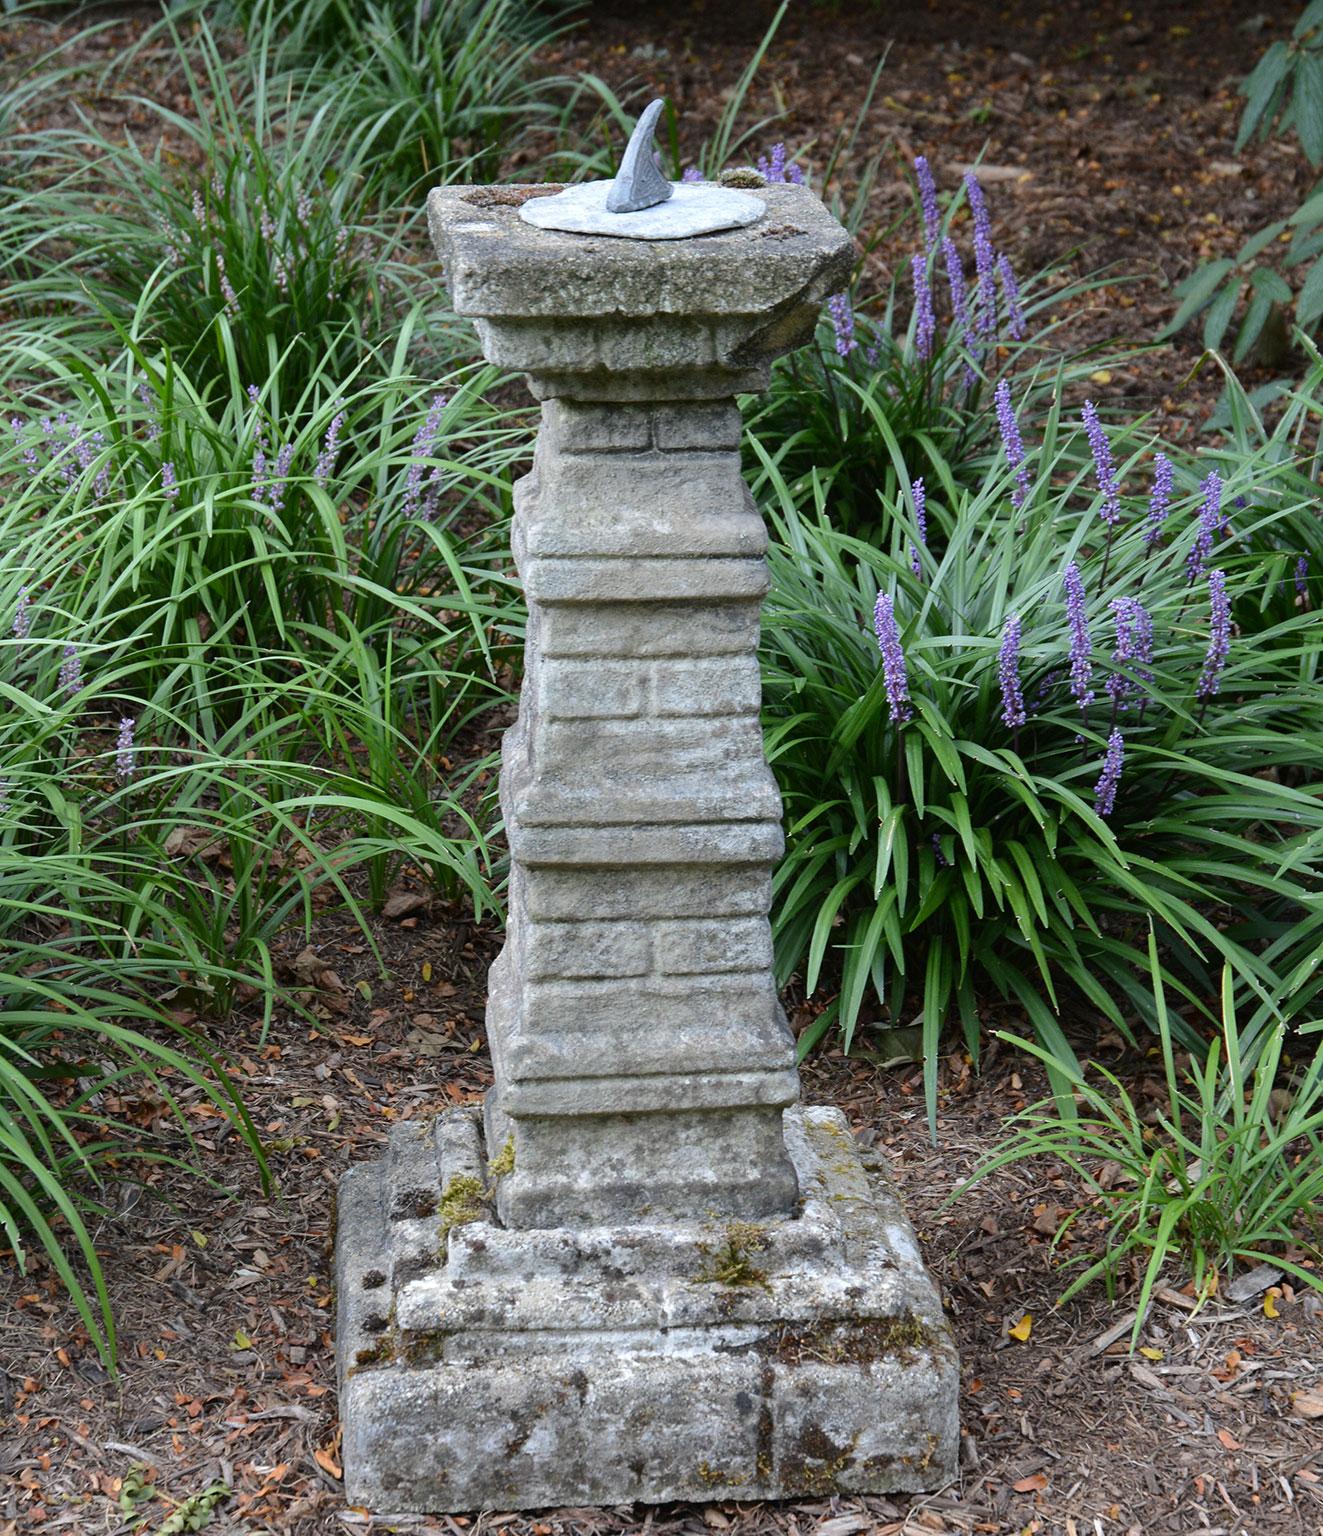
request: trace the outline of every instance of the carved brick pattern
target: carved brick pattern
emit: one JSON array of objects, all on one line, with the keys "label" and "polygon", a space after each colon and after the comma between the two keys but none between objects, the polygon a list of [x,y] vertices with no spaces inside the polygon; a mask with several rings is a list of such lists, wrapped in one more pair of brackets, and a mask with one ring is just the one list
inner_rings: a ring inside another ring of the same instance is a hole
[{"label": "carved brick pattern", "polygon": [[[504,973],[489,1020],[508,1090],[493,1093],[488,1122],[514,1136],[516,1175],[502,1182],[502,1214],[537,1225],[658,1200],[657,1179],[628,1194],[618,1171],[646,1143],[658,1176],[671,1178],[671,1214],[773,1215],[794,1197],[775,1129],[781,1109],[795,1097],[791,1043],[770,978],[769,871],[779,844],[779,798],[764,758],[759,720],[758,609],[766,588],[765,533],[739,474],[739,412],[731,400],[603,406],[547,400],[534,470],[518,490],[515,547],[530,613],[520,720],[506,740],[503,803],[516,860]],[[708,1076],[708,1109],[629,1123],[641,1104],[667,1092],[679,1112],[695,1070]],[[709,1157],[686,1186],[686,1150],[695,1136],[730,1149],[731,1177],[714,1181]],[[579,1190],[569,1210],[563,1186],[575,1158],[603,1169],[604,1188]],[[606,839],[614,827],[628,828],[646,863],[624,870]],[[651,906],[616,897],[622,874],[634,876],[645,871]],[[725,825],[725,843],[702,860],[693,849],[709,823]],[[558,876],[553,916],[528,898],[554,870]],[[534,1085],[540,1115],[521,1115],[515,1105]],[[740,827],[750,833],[741,863],[736,860]],[[589,1091],[595,1116],[577,1125]],[[525,833],[537,828],[543,849],[530,849]]]}]

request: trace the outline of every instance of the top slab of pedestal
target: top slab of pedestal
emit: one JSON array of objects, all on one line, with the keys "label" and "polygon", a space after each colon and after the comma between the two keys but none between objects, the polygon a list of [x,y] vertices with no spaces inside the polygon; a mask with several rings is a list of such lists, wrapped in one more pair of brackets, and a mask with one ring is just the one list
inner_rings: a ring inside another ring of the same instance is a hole
[{"label": "top slab of pedestal", "polygon": [[518,217],[518,208],[527,198],[559,192],[560,186],[445,188],[435,189],[428,198],[429,225],[457,314],[473,317],[621,318],[666,315],[741,316],[772,313],[790,303],[822,299],[846,285],[854,255],[850,238],[815,195],[805,187],[787,184],[758,189],[767,206],[764,216],[746,228],[672,241],[621,240],[537,229]]}]

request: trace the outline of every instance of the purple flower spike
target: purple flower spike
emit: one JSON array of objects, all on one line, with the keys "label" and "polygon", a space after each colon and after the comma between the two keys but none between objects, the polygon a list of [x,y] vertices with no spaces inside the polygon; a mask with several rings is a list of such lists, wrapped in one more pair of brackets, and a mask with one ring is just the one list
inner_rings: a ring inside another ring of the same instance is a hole
[{"label": "purple flower spike", "polygon": [[1005,625],[998,655],[998,671],[1001,694],[1003,723],[1010,729],[1014,730],[1025,724],[1026,715],[1019,673],[1019,651],[1021,636],[1021,622],[1018,615],[1012,613]]},{"label": "purple flower spike", "polygon": [[885,688],[889,706],[889,718],[894,723],[904,723],[912,718],[913,712],[910,705],[906,665],[898,627],[891,598],[884,592],[879,592],[874,611],[874,630],[882,657]]},{"label": "purple flower spike", "polygon": [[1204,496],[1200,511],[1198,532],[1186,560],[1187,580],[1191,586],[1203,575],[1212,552],[1216,535],[1222,524],[1221,502],[1222,482],[1216,471],[1211,471],[1201,486]]},{"label": "purple flower spike", "polygon": [[137,395],[142,404],[147,417],[147,440],[152,443],[160,439],[162,431],[157,408],[157,399],[145,382],[137,387]]},{"label": "purple flower spike", "polygon": [[268,486],[268,501],[273,512],[282,511],[294,450],[293,444],[283,443],[277,454],[273,474]]},{"label": "purple flower spike", "polygon": [[926,156],[918,155],[913,162],[920,196],[927,254],[931,255],[936,248],[940,234],[940,216],[936,189],[930,166]]},{"label": "purple flower spike", "polygon": [[252,496],[254,501],[261,502],[266,501],[268,484],[267,469],[267,456],[259,438],[258,446],[254,448],[252,459]]},{"label": "purple flower spike", "polygon": [[[1129,697],[1135,690],[1135,681],[1147,683],[1153,678],[1150,668],[1153,655],[1153,624],[1151,615],[1137,598],[1117,598],[1110,605],[1115,624],[1116,646],[1112,657],[1117,669],[1108,680],[1107,689],[1117,710],[1127,710]],[[1132,676],[1118,669],[1130,666]]]},{"label": "purple flower spike", "polygon": [[1298,557],[1294,570],[1294,586],[1297,597],[1303,601],[1307,600],[1308,588],[1309,560],[1307,556],[1303,554]]},{"label": "purple flower spike", "polygon": [[975,260],[979,298],[977,325],[979,331],[986,334],[995,329],[996,317],[996,289],[995,285],[996,257],[991,234],[991,221],[982,190],[972,169],[965,174],[964,183],[973,219]]},{"label": "purple flower spike", "polygon": [[843,292],[830,297],[827,304],[835,335],[835,348],[839,356],[846,358],[856,347],[854,312],[849,295]]},{"label": "purple flower spike", "polygon": [[221,252],[217,251],[215,255],[215,261],[218,277],[218,281],[227,314],[236,319],[240,313],[237,295],[227,275],[225,260]]},{"label": "purple flower spike", "polygon": [[942,239],[942,249],[953,316],[961,331],[962,339],[967,348],[975,357],[981,349],[971,323],[963,267],[960,256],[950,235]]},{"label": "purple flower spike", "polygon": [[161,488],[163,497],[169,502],[173,502],[178,498],[179,490],[174,463],[167,460],[162,463],[161,470]]},{"label": "purple flower spike", "polygon": [[996,268],[1001,281],[1003,297],[1006,309],[1009,334],[1015,340],[1023,340],[1026,334],[1026,324],[1020,297],[1019,288],[1009,258],[1002,254],[997,257]]},{"label": "purple flower spike", "polygon": [[1099,515],[1105,523],[1114,528],[1120,521],[1119,488],[1109,442],[1092,401],[1085,401],[1082,417],[1092,453],[1096,479],[1104,500]]},{"label": "purple flower spike", "polygon": [[1202,670],[1196,688],[1196,697],[1206,701],[1219,691],[1222,672],[1229,654],[1231,613],[1225,573],[1218,568],[1208,572],[1208,582],[1210,605],[1210,638]]},{"label": "purple flower spike", "polygon": [[1070,632],[1070,673],[1071,691],[1083,711],[1095,696],[1090,686],[1093,668],[1092,659],[1092,642],[1087,618],[1085,590],[1077,564],[1073,562],[1067,568],[1064,579],[1068,624]]},{"label": "purple flower spike", "polygon": [[931,357],[936,326],[925,258],[919,254],[915,254],[910,262],[914,287],[915,343],[917,356],[924,361]]},{"label": "purple flower spike", "polygon": [[783,182],[785,174],[786,148],[784,142],[779,142],[772,147],[770,157],[759,157],[756,164],[758,170],[768,182]]},{"label": "purple flower spike", "polygon": [[134,737],[135,721],[130,717],[123,717],[120,722],[116,744],[115,775],[120,784],[126,784],[135,774],[135,752]]},{"label": "purple flower spike", "polygon": [[700,169],[696,166],[690,165],[683,170],[681,177],[682,182],[688,184],[694,184],[703,182],[704,178]]},{"label": "purple flower spike", "polygon": [[1173,468],[1166,455],[1160,452],[1155,456],[1153,485],[1151,491],[1143,541],[1146,548],[1152,548],[1161,541],[1164,524],[1168,515],[1173,484]]},{"label": "purple flower spike", "polygon": [[921,542],[926,546],[927,538],[926,493],[924,482],[921,476],[913,481],[911,488],[916,526],[918,530]]},{"label": "purple flower spike", "polygon": [[996,387],[994,398],[999,429],[1008,464],[1016,475],[1016,488],[1012,494],[1012,505],[1017,511],[1024,506],[1031,489],[1023,443],[1011,401],[1009,382],[1003,378]]},{"label": "purple flower spike", "polygon": [[1096,814],[1105,818],[1112,814],[1124,763],[1124,742],[1119,730],[1113,729],[1108,738],[1102,770],[1094,791]]},{"label": "purple flower spike", "polygon": [[28,637],[31,625],[30,606],[30,588],[24,584],[18,591],[11,628],[15,638],[21,641]]},{"label": "purple flower spike", "polygon": [[322,447],[314,471],[315,482],[321,488],[325,489],[328,483],[339,453],[339,439],[345,420],[345,413],[341,408],[334,415],[325,434]]},{"label": "purple flower spike", "polygon": [[408,518],[419,517],[425,462],[434,452],[440,436],[442,415],[447,402],[445,396],[438,393],[432,397],[427,417],[413,440],[409,467],[406,474],[403,514]]},{"label": "purple flower spike", "polygon": [[64,646],[62,663],[58,677],[58,687],[71,695],[78,693],[83,685],[81,658],[76,648],[71,642]]},{"label": "purple flower spike", "polygon": [[29,475],[34,477],[39,471],[39,461],[35,450],[31,444],[24,444],[25,423],[18,417],[12,417],[10,423],[16,446],[19,448],[21,458]]},{"label": "purple flower spike", "polygon": [[755,166],[768,183],[787,183],[803,185],[804,177],[802,169],[792,162],[788,162],[786,145],[782,141],[772,146],[769,157],[759,157]]}]

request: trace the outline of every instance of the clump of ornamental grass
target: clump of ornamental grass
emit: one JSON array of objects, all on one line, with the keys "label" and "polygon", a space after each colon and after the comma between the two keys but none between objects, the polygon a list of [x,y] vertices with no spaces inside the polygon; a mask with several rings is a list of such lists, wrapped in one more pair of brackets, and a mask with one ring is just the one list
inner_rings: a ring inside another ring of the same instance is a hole
[{"label": "clump of ornamental grass", "polygon": [[84,349],[112,356],[128,333],[138,343],[170,349],[200,388],[262,380],[278,363],[293,394],[323,368],[344,375],[370,357],[376,344],[394,330],[407,303],[404,273],[392,256],[399,232],[369,218],[367,201],[372,130],[347,121],[343,99],[324,87],[298,86],[276,95],[257,60],[250,80],[237,80],[204,23],[185,47],[170,20],[188,112],[143,102],[162,135],[151,153],[136,139],[109,139],[91,122],[16,136],[10,155],[23,165],[23,193],[7,210],[8,235],[0,252],[11,304],[22,314],[74,335]]},{"label": "clump of ornamental grass", "polygon": [[1008,380],[1033,411],[1068,384],[1103,366],[1098,357],[1055,359],[1044,369],[1065,306],[1101,283],[1099,279],[1065,284],[1052,269],[1019,281],[1007,256],[995,248],[989,208],[974,171],[969,173],[943,209],[927,160],[915,160],[915,187],[910,217],[920,246],[884,292],[857,301],[848,291],[830,297],[814,343],[775,364],[768,394],[748,401],[747,426],[771,445],[782,476],[792,484],[814,477],[822,484],[837,526],[861,535],[876,529],[904,482],[915,477],[949,493],[983,478],[995,439],[987,399],[999,380]]},{"label": "clump of ornamental grass", "polygon": [[[114,1328],[89,1226],[105,1164],[122,1179],[140,1156],[199,1164],[188,1144],[187,1100],[202,1093],[260,1150],[207,1031],[240,1004],[270,1026],[277,1010],[307,1010],[317,1001],[289,956],[311,942],[324,912],[343,906],[371,944],[367,915],[405,873],[443,902],[466,902],[479,917],[496,907],[499,876],[489,845],[495,760],[472,744],[485,712],[508,701],[504,652],[522,624],[507,581],[499,575],[512,474],[528,450],[524,423],[485,404],[496,377],[478,367],[425,383],[403,369],[407,333],[392,363],[364,378],[319,371],[300,388],[277,366],[250,387],[201,390],[171,355],[130,345],[111,363],[38,330],[14,330],[0,373],[0,685],[9,706],[0,716],[0,1226],[23,1264],[30,1244],[44,1249],[73,1296],[93,1344],[113,1363]],[[139,1126],[141,1100],[179,1110]]]},{"label": "clump of ornamental grass", "polygon": [[10,480],[15,561],[25,550],[60,548],[76,584],[70,600],[111,635],[150,621],[162,646],[182,641],[187,631],[257,647],[288,644],[295,623],[333,636],[349,622],[359,635],[380,634],[383,622],[409,617],[393,631],[398,665],[407,670],[410,645],[436,640],[435,615],[445,604],[447,627],[478,674],[492,673],[493,625],[505,619],[507,585],[497,572],[504,545],[491,536],[509,514],[512,479],[528,448],[523,417],[486,403],[499,375],[481,364],[426,384],[400,365],[414,321],[406,319],[394,362],[345,380],[323,366],[308,380],[284,359],[257,383],[205,391],[171,355],[133,349],[108,368],[77,348],[36,338],[18,362],[0,447],[0,477]]},{"label": "clump of ornamental grass", "polygon": [[[86,1226],[104,1164],[123,1180],[143,1158],[203,1168],[190,1143],[187,1104],[201,1094],[236,1125],[260,1160],[260,1145],[206,1029],[242,1000],[270,1026],[275,1009],[305,1013],[318,1001],[288,957],[315,940],[319,919],[331,906],[344,906],[372,945],[355,870],[364,869],[374,905],[405,864],[446,902],[467,897],[479,915],[494,906],[481,780],[493,777],[490,759],[443,778],[434,758],[450,744],[445,722],[429,733],[366,643],[345,639],[364,668],[356,682],[343,662],[333,678],[298,676],[306,655],[246,657],[202,643],[176,648],[169,672],[152,662],[149,633],[104,643],[62,609],[59,576],[52,571],[36,596],[21,594],[0,647],[0,681],[11,704],[0,730],[0,1224],[22,1264],[29,1239],[44,1247],[73,1297],[96,1347],[113,1363],[114,1335],[101,1271]],[[70,680],[65,658],[70,630],[79,634],[80,675]],[[167,1108],[147,1129],[134,1109],[145,1100]]]},{"label": "clump of ornamental grass", "polygon": [[1088,1201],[1065,1218],[1053,1240],[1053,1252],[1083,1249],[1063,1260],[1078,1272],[1062,1294],[1063,1302],[1100,1278],[1111,1297],[1132,1266],[1142,1265],[1130,1348],[1136,1347],[1154,1289],[1175,1267],[1175,1284],[1187,1277],[1201,1306],[1237,1268],[1267,1263],[1316,1289],[1322,1289],[1319,1210],[1323,1197],[1323,1047],[1307,1043],[1316,1023],[1288,1051],[1286,1029],[1280,1022],[1251,1041],[1237,1023],[1232,974],[1226,967],[1221,977],[1219,1033],[1188,1064],[1181,1066],[1153,935],[1149,947],[1157,1036],[1161,1049],[1165,1095],[1153,1110],[1137,1100],[1120,1076],[1095,1063],[1085,1070],[1062,1062],[1037,1042],[998,1032],[999,1038],[1043,1062],[1062,1083],[1065,1091],[1017,1113],[1009,1123],[1009,1133],[950,1198],[954,1201],[992,1173],[1029,1158],[1050,1157],[1065,1165],[1083,1184]]},{"label": "clump of ornamental grass", "polygon": [[[984,1001],[1000,996],[1023,1008],[1045,1049],[1065,1063],[1074,1060],[1058,1019],[1067,999],[1080,998],[1125,1033],[1153,1011],[1142,977],[1144,937],[1151,921],[1161,940],[1165,984],[1199,1009],[1214,1010],[1221,966],[1231,964],[1248,1012],[1248,1041],[1307,1007],[1319,985],[1314,966],[1323,923],[1321,894],[1323,701],[1317,616],[1298,599],[1264,615],[1263,586],[1279,581],[1278,539],[1301,513],[1297,484],[1265,453],[1219,471],[1098,426],[1089,408],[1073,434],[1055,406],[1038,430],[1022,429],[1009,389],[999,386],[1003,465],[974,490],[904,484],[875,543],[839,530],[826,486],[792,487],[761,443],[762,502],[771,522],[773,588],[764,623],[763,664],[767,749],[786,802],[787,854],[775,876],[774,934],[780,980],[799,974],[810,997],[825,989],[830,1000],[800,1044],[806,1049],[836,1026],[848,1048],[861,1026],[922,1016],[929,1109],[934,1110],[939,1034],[953,1014],[977,1053]],[[1253,488],[1253,510],[1230,516],[1238,495]]]},{"label": "clump of ornamental grass", "polygon": [[275,91],[320,92],[334,99],[341,130],[361,141],[373,197],[386,206],[416,206],[430,186],[453,181],[498,181],[509,158],[518,154],[526,165],[565,138],[585,83],[548,72],[541,58],[552,44],[579,23],[567,5],[527,5],[515,0],[334,0],[245,0],[220,7],[194,0],[184,9],[203,24],[233,22],[243,27],[249,50],[265,58]]}]

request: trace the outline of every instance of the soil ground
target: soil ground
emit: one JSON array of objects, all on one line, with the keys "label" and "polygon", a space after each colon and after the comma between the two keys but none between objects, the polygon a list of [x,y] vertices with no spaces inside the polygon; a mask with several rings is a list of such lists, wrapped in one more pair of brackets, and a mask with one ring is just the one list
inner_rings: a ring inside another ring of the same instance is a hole
[{"label": "soil ground", "polygon": [[[805,1068],[805,1099],[842,1106],[861,1140],[884,1145],[951,1313],[963,1359],[964,1462],[958,1483],[929,1497],[579,1510],[384,1523],[343,1505],[335,1406],[330,1270],[334,1183],[350,1162],[375,1155],[390,1121],[477,1098],[491,1077],[483,1036],[484,975],[500,937],[404,892],[375,930],[385,976],[361,937],[329,917],[303,963],[316,1022],[282,1017],[266,1035],[242,1017],[216,1031],[267,1144],[274,1185],[265,1193],[239,1140],[200,1103],[189,1109],[212,1186],[165,1170],[107,1191],[112,1212],[98,1228],[120,1329],[121,1377],[108,1379],[51,1274],[38,1260],[0,1286],[0,1533],[154,1531],[218,1481],[233,1492],[213,1502],[209,1531],[301,1535],[398,1529],[533,1536],[605,1532],[777,1532],[848,1536],[861,1532],[1272,1533],[1323,1531],[1323,1423],[1303,1411],[1323,1385],[1323,1303],[1307,1290],[1216,1299],[1198,1312],[1179,1289],[1163,1291],[1140,1330],[1141,1355],[1126,1352],[1130,1310],[1094,1291],[1061,1308],[1050,1235],[1081,1193],[1058,1168],[1021,1164],[946,1207],[942,1202],[1042,1086],[1020,1060],[991,1048],[977,1074],[958,1056],[943,1064],[937,1147],[927,1137],[918,1072],[819,1053]],[[1203,3],[1009,5],[793,5],[751,100],[756,111],[783,99],[789,114],[769,137],[823,144],[853,118],[877,53],[891,49],[863,146],[887,150],[873,199],[879,217],[903,205],[902,161],[927,152],[944,187],[983,154],[999,239],[1025,272],[1079,246],[1077,272],[1109,264],[1137,279],[1097,297],[1078,318],[1078,336],[1145,342],[1170,311],[1169,284],[1299,202],[1308,171],[1292,144],[1233,157],[1237,79],[1298,11],[1253,0]],[[770,6],[677,0],[663,9],[610,0],[562,48],[561,65],[669,91],[699,141],[768,21]],[[1168,432],[1191,431],[1218,392],[1207,373],[1189,383],[1199,342],[1184,336],[1115,374],[1112,401],[1156,412]],[[140,27],[144,9],[125,6],[107,50]],[[145,1133],[161,1126],[160,1105],[133,1103]],[[133,1526],[132,1468],[149,1468]],[[1084,1041],[1101,1060],[1116,1062],[1115,1041]]]}]

